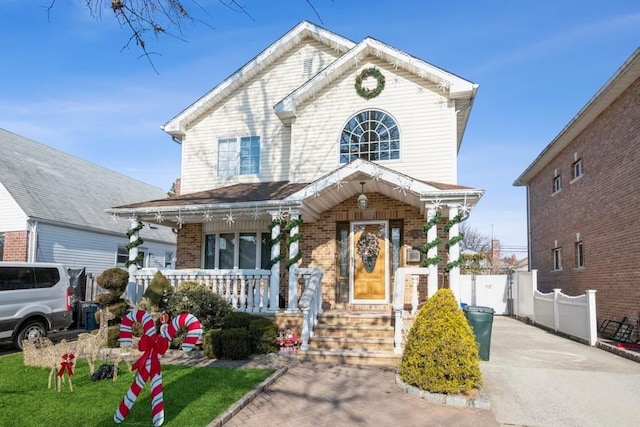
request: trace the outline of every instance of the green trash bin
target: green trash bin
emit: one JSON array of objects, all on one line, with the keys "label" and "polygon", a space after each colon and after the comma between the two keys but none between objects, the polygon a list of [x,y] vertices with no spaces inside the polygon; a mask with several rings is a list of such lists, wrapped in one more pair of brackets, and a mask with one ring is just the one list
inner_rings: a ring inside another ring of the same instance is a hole
[{"label": "green trash bin", "polygon": [[475,338],[479,346],[479,355],[481,360],[488,361],[490,357],[490,352],[491,336],[493,317],[495,312],[491,307],[473,306],[466,306],[464,310],[465,315],[474,332]]},{"label": "green trash bin", "polygon": [[94,330],[98,328],[98,324],[95,317],[95,313],[99,310],[100,304],[93,302],[86,302],[82,304],[83,321],[84,319],[85,330]]}]

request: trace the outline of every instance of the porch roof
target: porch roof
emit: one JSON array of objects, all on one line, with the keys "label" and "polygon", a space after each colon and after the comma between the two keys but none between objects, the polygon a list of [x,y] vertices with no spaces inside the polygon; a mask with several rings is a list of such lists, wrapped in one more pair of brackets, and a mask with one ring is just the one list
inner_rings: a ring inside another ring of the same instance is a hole
[{"label": "porch roof", "polygon": [[196,223],[214,220],[221,215],[243,216],[258,219],[264,214],[274,215],[280,212],[295,211],[300,213],[307,222],[315,222],[324,211],[361,192],[364,184],[364,193],[379,193],[403,203],[417,207],[424,214],[427,203],[447,205],[457,204],[464,205],[466,210],[472,209],[485,191],[452,184],[420,181],[377,164],[361,159],[357,159],[310,183],[292,183],[287,181],[238,184],[179,196],[119,206],[106,211],[121,216],[135,216],[140,220],[150,222],[189,222]]}]

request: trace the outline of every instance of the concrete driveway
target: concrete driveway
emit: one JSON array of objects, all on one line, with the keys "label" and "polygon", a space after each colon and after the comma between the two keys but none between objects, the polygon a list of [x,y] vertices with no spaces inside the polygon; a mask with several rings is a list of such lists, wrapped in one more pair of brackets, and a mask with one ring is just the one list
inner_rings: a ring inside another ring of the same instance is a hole
[{"label": "concrete driveway", "polygon": [[640,364],[595,347],[591,347],[553,334],[509,317],[495,316],[493,324],[490,361],[480,363],[485,384],[483,388],[488,397],[496,419],[502,426],[552,426],[607,427],[640,426]]}]

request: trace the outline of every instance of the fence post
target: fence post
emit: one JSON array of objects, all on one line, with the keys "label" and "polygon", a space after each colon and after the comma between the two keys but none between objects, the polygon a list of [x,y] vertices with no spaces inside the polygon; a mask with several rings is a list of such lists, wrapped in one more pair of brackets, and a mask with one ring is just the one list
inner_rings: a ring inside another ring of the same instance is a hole
[{"label": "fence post", "polygon": [[592,346],[596,345],[597,339],[596,301],[595,296],[596,290],[586,290],[587,300],[588,321],[589,329],[589,345]]},{"label": "fence post", "polygon": [[554,332],[558,332],[559,328],[559,306],[558,301],[561,290],[560,288],[554,288],[553,291],[554,295],[553,304],[554,326]]}]

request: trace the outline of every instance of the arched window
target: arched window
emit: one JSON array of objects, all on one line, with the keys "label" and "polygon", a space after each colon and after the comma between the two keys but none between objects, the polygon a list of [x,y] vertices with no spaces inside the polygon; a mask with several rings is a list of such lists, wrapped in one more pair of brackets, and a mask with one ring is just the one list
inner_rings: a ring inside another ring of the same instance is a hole
[{"label": "arched window", "polygon": [[342,132],[340,142],[340,163],[347,163],[357,158],[361,158],[370,161],[394,160],[399,159],[400,149],[400,138],[397,123],[389,114],[379,110],[369,110],[358,113],[349,119]]}]

